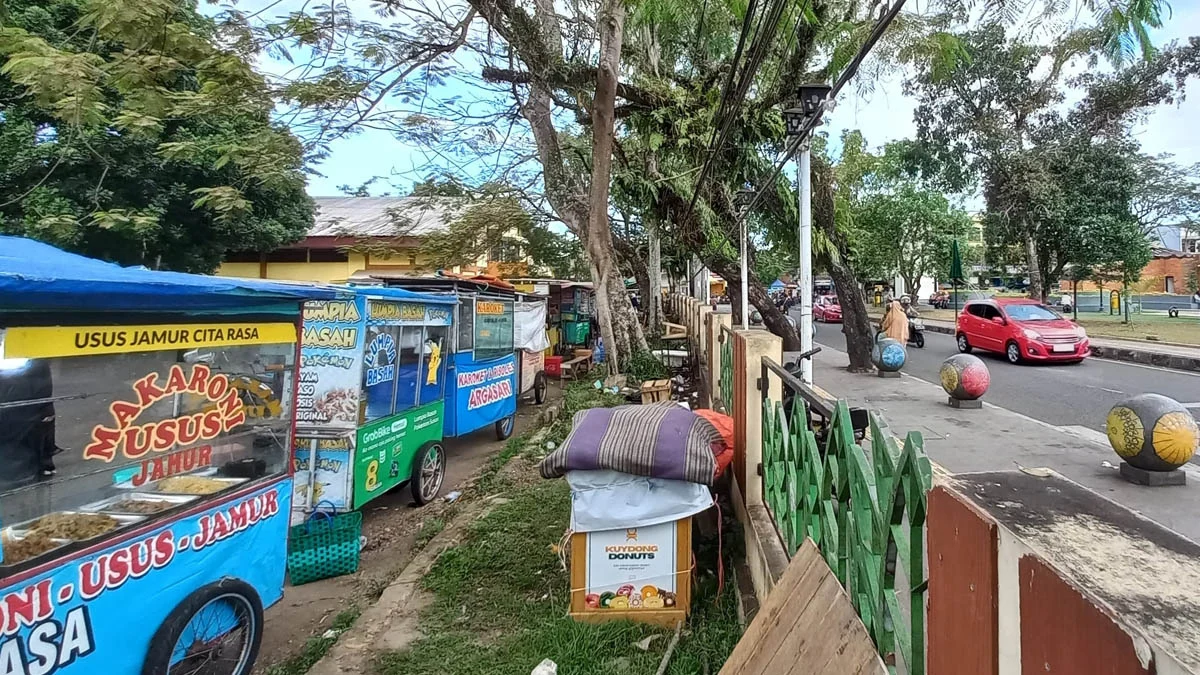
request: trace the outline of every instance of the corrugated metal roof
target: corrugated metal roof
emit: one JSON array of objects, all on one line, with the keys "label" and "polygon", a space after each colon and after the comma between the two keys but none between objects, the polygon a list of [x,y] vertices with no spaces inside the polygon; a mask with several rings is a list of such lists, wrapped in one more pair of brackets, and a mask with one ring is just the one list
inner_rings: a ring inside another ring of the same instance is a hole
[{"label": "corrugated metal roof", "polygon": [[449,197],[409,197],[315,197],[317,208],[314,225],[307,236],[346,236],[367,237],[422,236],[445,231],[450,223],[464,212],[469,203],[464,199]]}]

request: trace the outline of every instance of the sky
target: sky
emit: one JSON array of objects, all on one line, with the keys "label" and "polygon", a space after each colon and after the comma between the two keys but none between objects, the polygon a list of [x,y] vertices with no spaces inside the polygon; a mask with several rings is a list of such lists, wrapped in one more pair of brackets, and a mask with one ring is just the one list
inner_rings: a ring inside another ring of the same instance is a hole
[{"label": "sky", "polygon": [[[418,146],[395,139],[385,131],[369,130],[334,142],[329,158],[313,168],[320,174],[310,176],[307,189],[311,196],[339,195],[341,185],[357,186],[377,176],[382,177],[372,188],[374,194],[387,189],[394,194],[420,178],[414,168],[427,165],[430,159]],[[839,139],[843,130],[860,129],[871,146],[877,147],[887,142],[912,136],[915,132],[913,116],[916,101],[902,92],[903,72],[893,72],[890,76],[876,81],[872,91],[864,93],[847,86],[821,130],[828,133],[831,139]],[[1180,103],[1158,108],[1133,130],[1144,152],[1151,154],[1171,153],[1181,165],[1200,164],[1200,93],[1195,93]],[[1186,40],[1190,33],[1200,33],[1200,0],[1176,0],[1172,4],[1172,15],[1164,27],[1151,34],[1157,46],[1175,40]],[[253,4],[267,4],[270,0],[241,3],[242,10],[253,10]],[[267,70],[278,70],[279,64],[264,62],[259,66]],[[968,200],[966,207],[974,209],[980,207],[978,198]]]}]

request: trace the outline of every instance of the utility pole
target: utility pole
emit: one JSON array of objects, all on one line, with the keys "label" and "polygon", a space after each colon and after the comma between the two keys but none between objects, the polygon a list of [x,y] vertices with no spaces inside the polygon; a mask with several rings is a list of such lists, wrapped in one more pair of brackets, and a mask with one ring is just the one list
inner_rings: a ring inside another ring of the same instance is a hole
[{"label": "utility pole", "polygon": [[[813,300],[812,247],[810,138],[805,138],[801,142],[798,172],[799,194],[799,253],[800,265],[798,290],[801,294],[800,301],[800,311],[799,334],[802,352],[809,352],[813,347],[812,304]],[[811,359],[800,359],[800,379],[805,384],[811,386],[813,382]]]},{"label": "utility pole", "polygon": [[741,227],[740,240],[741,245],[740,258],[740,264],[741,282],[740,287],[741,295],[741,321],[743,330],[749,329],[748,290],[748,235],[747,218],[743,217],[741,220]]}]

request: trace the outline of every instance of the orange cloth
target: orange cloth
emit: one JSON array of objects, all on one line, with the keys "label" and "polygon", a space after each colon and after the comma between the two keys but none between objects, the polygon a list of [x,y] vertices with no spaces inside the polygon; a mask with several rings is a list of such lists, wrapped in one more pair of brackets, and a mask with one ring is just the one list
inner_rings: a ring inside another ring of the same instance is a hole
[{"label": "orange cloth", "polygon": [[699,416],[710,422],[722,437],[722,443],[712,443],[716,464],[714,471],[714,477],[720,477],[732,462],[734,455],[734,425],[731,417],[709,409],[700,409],[693,411]]},{"label": "orange cloth", "polygon": [[902,345],[907,343],[909,334],[909,324],[907,315],[900,302],[894,300],[889,307],[889,309],[885,315],[881,324],[882,331],[889,337],[899,341]]}]

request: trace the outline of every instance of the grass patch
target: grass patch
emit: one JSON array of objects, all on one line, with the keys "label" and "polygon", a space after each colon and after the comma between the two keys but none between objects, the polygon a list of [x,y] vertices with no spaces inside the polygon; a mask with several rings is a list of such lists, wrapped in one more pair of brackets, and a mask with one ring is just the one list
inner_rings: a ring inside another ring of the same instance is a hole
[{"label": "grass patch", "polygon": [[578,412],[582,410],[599,407],[613,407],[627,403],[623,396],[601,389],[595,388],[593,379],[586,382],[575,382],[568,385],[564,390],[560,413],[548,430],[545,437],[546,441],[552,442],[556,445],[561,444],[571,430],[573,416]]},{"label": "grass patch", "polygon": [[452,514],[448,512],[442,517],[429,517],[424,520],[414,539],[414,551],[418,551],[423,550],[434,537],[445,529],[447,521],[452,518]]},{"label": "grass patch", "polygon": [[[545,481],[507,495],[511,499],[471,527],[463,544],[445,552],[422,582],[435,599],[420,617],[424,637],[406,651],[382,655],[376,666],[382,675],[474,675],[480,673],[526,675],[543,659],[551,658],[563,673],[655,673],[670,638],[669,631],[627,622],[613,622],[597,625],[577,623],[565,615],[569,600],[569,582],[552,547],[558,543],[567,525],[571,498],[565,481]],[[697,582],[692,615],[667,672],[678,675],[718,670],[741,634],[736,614],[736,590],[730,582],[718,599],[715,579],[710,573]],[[715,566],[715,546],[696,546],[702,569]],[[634,644],[652,633],[661,635],[646,652]]]},{"label": "grass patch", "polygon": [[[325,638],[321,636],[313,636],[307,641],[302,651],[286,660],[272,666],[266,670],[266,675],[302,675],[310,670],[332,647],[337,641],[338,637]],[[350,628],[361,614],[361,610],[356,605],[339,613],[334,619],[330,628],[340,634]]]}]

